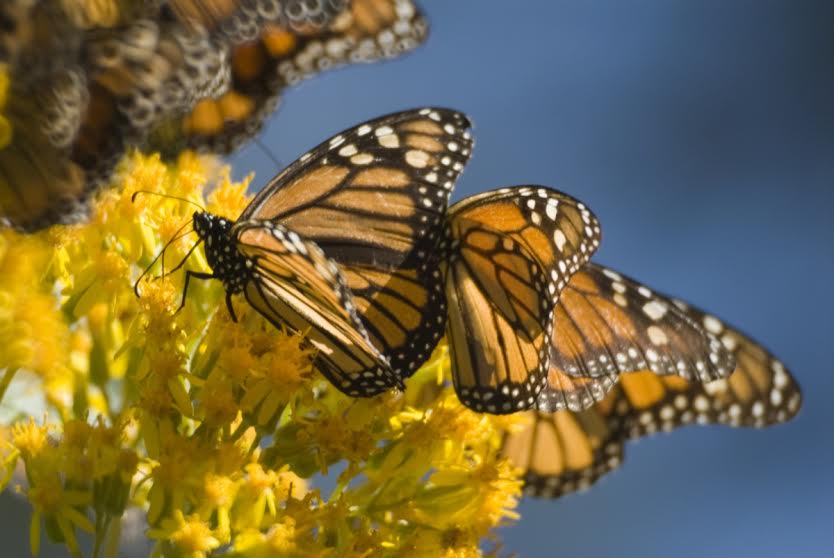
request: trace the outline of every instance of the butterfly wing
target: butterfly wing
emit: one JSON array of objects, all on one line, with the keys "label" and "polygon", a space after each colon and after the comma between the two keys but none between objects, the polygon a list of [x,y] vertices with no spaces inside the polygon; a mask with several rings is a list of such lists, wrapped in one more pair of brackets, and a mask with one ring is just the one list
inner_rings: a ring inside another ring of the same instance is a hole
[{"label": "butterfly wing", "polygon": [[624,427],[629,436],[635,438],[661,431],[668,431],[687,424],[724,424],[736,427],[764,427],[790,420],[798,411],[801,405],[801,391],[790,373],[778,359],[763,347],[747,336],[710,315],[676,300],[676,306],[720,337],[721,342],[737,361],[735,371],[728,377],[704,383],[687,381],[675,376],[660,377],[644,372],[623,375],[620,379],[621,398],[626,404],[620,404],[620,414],[624,416]]},{"label": "butterfly wing", "polygon": [[237,26],[250,29],[250,37],[244,43],[233,39],[231,49],[232,83],[230,89],[218,97],[205,97],[189,112],[161,123],[154,132],[150,146],[167,154],[175,153],[184,147],[220,153],[229,153],[256,135],[277,106],[280,95],[285,88],[323,71],[356,62],[369,62],[394,57],[413,49],[424,40],[427,26],[422,16],[410,0],[323,0],[316,2],[294,0],[267,18],[254,15],[235,17],[252,20]]},{"label": "butterfly wing", "polygon": [[166,7],[181,23],[195,29],[204,29],[221,36],[225,42],[238,43],[256,38],[258,33],[265,25],[274,24],[294,31],[307,33],[324,30],[334,17],[345,10],[350,2],[345,0],[167,0]]},{"label": "butterfly wing", "polygon": [[525,411],[525,423],[520,430],[504,434],[501,450],[501,455],[523,470],[524,490],[526,495],[543,498],[557,498],[565,494],[586,489],[604,475],[619,466],[623,457],[623,440],[621,424],[612,413],[612,397],[606,406],[603,401],[592,408],[577,412],[565,410],[548,413]]},{"label": "butterfly wing", "polygon": [[562,289],[576,269],[586,262],[599,243],[600,230],[596,219],[582,203],[557,191],[539,187],[503,188],[468,198],[450,208],[445,271],[445,290],[449,302],[447,334],[452,357],[455,388],[462,402],[476,410],[497,413],[506,413],[533,407],[546,379],[553,310]]},{"label": "butterfly wing", "polygon": [[678,376],[659,376],[648,370],[624,373],[610,392],[599,402],[584,411],[561,410],[551,414],[530,412],[531,420],[523,430],[506,435],[502,451],[511,461],[524,469],[528,493],[537,497],[554,498],[589,485],[602,475],[618,466],[622,459],[622,445],[625,439],[640,437],[690,424],[723,424],[735,427],[764,427],[789,421],[801,407],[801,395],[797,383],[779,360],[752,339],[700,310],[675,300],[676,307],[717,336],[736,361],[737,367],[729,377],[704,383],[684,379]]},{"label": "butterfly wing", "polygon": [[471,153],[472,143],[467,118],[458,112],[444,109],[422,109],[398,113],[373,120],[343,132],[310,151],[271,181],[256,197],[241,217],[279,222],[317,244],[339,264],[371,340],[389,357],[393,368],[403,376],[408,376],[426,360],[443,332],[446,312],[440,276],[434,258],[450,191]]},{"label": "butterfly wing", "polygon": [[[194,103],[193,95],[201,96],[223,86],[226,63],[205,35],[193,35],[169,23],[142,19],[125,26],[84,31],[70,28],[67,21],[48,11],[32,23],[32,31],[22,35],[26,39],[15,52],[17,63],[10,67],[10,87],[3,113],[13,128],[11,143],[0,151],[0,219],[7,224],[26,230],[34,230],[56,223],[72,222],[84,218],[87,197],[97,188],[106,183],[128,145],[139,143],[153,123],[166,113]],[[53,3],[43,3],[45,11]]]},{"label": "butterfly wing", "polygon": [[[569,280],[556,307],[551,353],[549,386],[540,395],[539,410],[549,411],[567,408],[577,411],[599,401],[622,373],[647,369],[659,375],[674,375],[703,382],[726,377],[734,370],[735,362],[730,351],[696,318],[677,307],[669,297],[658,293],[617,272],[589,262]],[[575,390],[569,375],[583,389]]]},{"label": "butterfly wing", "polygon": [[250,264],[251,280],[246,283],[244,294],[250,304],[276,326],[286,325],[295,330],[306,332],[306,339],[319,350],[316,365],[336,387],[350,396],[373,396],[392,387],[402,385],[400,378],[392,373],[387,361],[370,341],[355,308],[350,291],[346,286],[337,266],[316,244],[302,238],[293,231],[269,221],[245,221],[236,225],[233,232],[237,240],[237,247]]}]

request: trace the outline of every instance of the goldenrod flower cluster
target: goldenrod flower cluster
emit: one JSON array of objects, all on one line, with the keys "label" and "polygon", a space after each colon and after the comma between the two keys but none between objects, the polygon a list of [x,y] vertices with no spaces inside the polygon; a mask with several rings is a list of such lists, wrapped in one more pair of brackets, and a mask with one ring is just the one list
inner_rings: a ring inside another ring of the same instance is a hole
[{"label": "goldenrod flower cluster", "polygon": [[[18,384],[42,396],[47,411],[24,410],[1,432],[2,487],[15,487],[32,504],[31,547],[36,554],[43,536],[64,543],[74,557],[83,555],[80,532],[90,533],[94,556],[117,556],[122,517],[129,508],[141,509],[147,536],[155,542],[154,556],[194,557],[211,556],[478,556],[495,527],[513,520],[521,486],[512,465],[496,456],[501,430],[512,419],[477,414],[463,407],[443,381],[449,365],[445,347],[439,347],[431,361],[408,382],[406,392],[392,392],[370,399],[351,399],[331,388],[313,366],[314,353],[300,334],[275,329],[237,296],[234,301],[238,322],[231,320],[219,281],[192,281],[182,309],[183,270],[210,271],[201,248],[192,252],[181,270],[169,272],[187,256],[197,237],[189,233],[194,204],[234,219],[248,203],[247,182],[235,183],[213,161],[186,154],[171,166],[156,158],[133,155],[123,164],[116,187],[103,191],[95,201],[88,224],[52,228],[32,236],[0,231],[0,368],[4,408],[21,408],[6,389]],[[323,478],[336,487],[326,491],[316,486]],[[150,265],[150,272],[138,283],[136,296],[133,284]],[[165,245],[164,258],[151,265]]]}]

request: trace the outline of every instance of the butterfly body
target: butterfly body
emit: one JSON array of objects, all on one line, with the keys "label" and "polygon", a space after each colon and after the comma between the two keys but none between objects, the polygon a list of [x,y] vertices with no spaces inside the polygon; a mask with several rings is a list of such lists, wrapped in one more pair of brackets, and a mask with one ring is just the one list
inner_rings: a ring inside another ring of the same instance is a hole
[{"label": "butterfly body", "polygon": [[196,233],[206,244],[205,254],[212,271],[213,277],[221,281],[228,294],[237,294],[243,291],[247,282],[251,279],[251,270],[252,263],[237,248],[232,232],[233,222],[207,212],[195,212],[193,216],[193,226]]}]

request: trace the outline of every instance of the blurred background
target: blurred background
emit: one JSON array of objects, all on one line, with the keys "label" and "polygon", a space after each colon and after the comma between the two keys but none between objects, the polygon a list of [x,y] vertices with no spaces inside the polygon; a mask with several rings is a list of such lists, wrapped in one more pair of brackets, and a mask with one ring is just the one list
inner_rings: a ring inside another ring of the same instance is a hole
[{"label": "blurred background", "polygon": [[[554,501],[523,500],[519,524],[501,531],[506,550],[525,556],[756,557],[821,556],[834,548],[834,287],[834,3],[823,0],[737,0],[733,1],[633,0],[533,1],[425,0],[420,4],[432,24],[428,43],[409,56],[390,63],[346,68],[315,78],[290,91],[260,139],[285,164],[341,129],[390,111],[432,104],[465,110],[475,122],[476,150],[453,199],[495,187],[528,183],[554,186],[586,202],[602,221],[604,241],[596,259],[654,287],[704,307],[759,340],[787,364],[804,389],[804,408],[792,423],[760,431],[696,426],[628,445],[625,464],[587,492]],[[236,178],[255,171],[258,188],[279,170],[261,150],[252,144],[231,159]],[[2,496],[4,529],[19,538],[25,556],[28,510],[14,505],[8,493]]]}]

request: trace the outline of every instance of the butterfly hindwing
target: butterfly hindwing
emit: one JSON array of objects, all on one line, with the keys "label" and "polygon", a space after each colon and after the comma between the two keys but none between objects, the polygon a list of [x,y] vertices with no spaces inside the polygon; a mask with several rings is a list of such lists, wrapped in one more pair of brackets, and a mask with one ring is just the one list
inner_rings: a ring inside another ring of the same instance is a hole
[{"label": "butterfly hindwing", "polygon": [[601,405],[578,412],[564,410],[548,413],[529,411],[524,413],[526,419],[520,430],[505,434],[502,444],[501,455],[523,470],[524,494],[542,498],[557,498],[565,494],[586,489],[604,475],[619,466],[623,457],[623,442],[622,429],[611,409]]},{"label": "butterfly hindwing", "polygon": [[350,4],[350,0],[167,0],[165,8],[171,12],[179,22],[194,29],[203,29],[222,37],[225,41],[233,44],[255,39],[262,28],[266,25],[279,25],[287,29],[302,33],[310,33],[324,29],[337,15],[345,10]]},{"label": "butterfly hindwing", "polygon": [[357,315],[351,294],[336,264],[325,255],[317,245],[302,238],[295,232],[270,221],[245,221],[236,225],[233,231],[238,249],[245,259],[251,276],[244,289],[244,293],[249,303],[276,326],[287,325],[294,330],[306,332],[306,339],[318,349],[317,366],[335,386],[347,394],[357,396],[375,395],[392,387],[401,385],[401,380],[391,372],[388,362],[371,343],[363,326]]},{"label": "butterfly hindwing", "polygon": [[547,364],[546,356],[549,340],[553,304],[546,295],[546,279],[544,271],[524,246],[481,224],[459,220],[453,224],[455,238],[461,243],[447,262],[445,272],[445,290],[448,301],[447,335],[449,344],[454,387],[462,403],[475,410],[498,414],[509,413],[531,406],[541,388]]},{"label": "butterfly hindwing", "polygon": [[586,262],[599,243],[600,230],[596,219],[584,205],[569,196],[548,188],[525,186],[495,190],[463,200],[450,209],[444,252],[445,287],[449,303],[449,320],[448,334],[456,389],[462,402],[476,410],[503,413],[532,408],[546,380],[554,305],[558,302],[560,292],[573,273]]},{"label": "butterfly hindwing", "polygon": [[[607,395],[587,409],[576,412],[564,409],[551,413],[529,412],[530,420],[523,430],[506,435],[502,453],[525,471],[526,493],[539,497],[554,498],[588,486],[598,478],[619,465],[624,441],[674,429],[689,424],[723,424],[735,427],[764,427],[789,421],[801,407],[801,395],[797,383],[781,362],[755,341],[712,316],[678,301],[674,301],[675,306],[693,321],[700,324],[718,338],[737,363],[736,370],[728,377],[703,383],[673,375],[659,376],[649,370],[622,373]],[[595,449],[589,455],[587,448]]]}]

